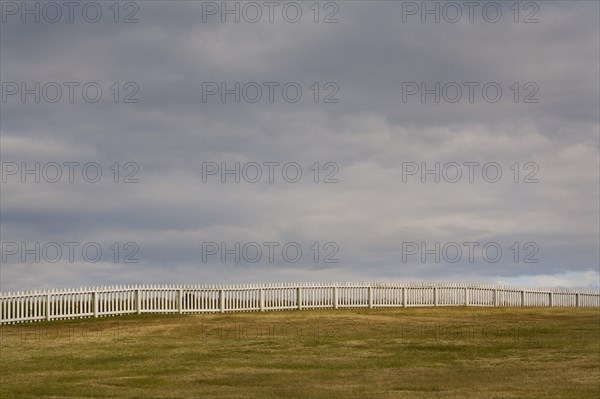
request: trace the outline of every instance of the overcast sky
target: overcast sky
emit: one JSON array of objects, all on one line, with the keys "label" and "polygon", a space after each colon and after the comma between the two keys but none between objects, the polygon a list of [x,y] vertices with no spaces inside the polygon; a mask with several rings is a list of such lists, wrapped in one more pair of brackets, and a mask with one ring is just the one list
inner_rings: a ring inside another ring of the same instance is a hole
[{"label": "overcast sky", "polygon": [[[69,22],[69,10],[28,1],[32,15],[21,9],[21,2],[2,2],[0,37],[2,183],[0,195],[2,256],[0,288],[4,291],[56,287],[120,284],[364,281],[439,281],[573,287],[599,289],[600,200],[599,196],[600,60],[599,2],[593,1],[555,1],[521,2],[517,14],[512,2],[481,2],[472,10],[439,4],[439,22],[418,3],[384,1],[320,2],[318,16],[313,1],[273,5],[272,16],[264,2],[239,2],[240,22],[221,11],[221,2],[171,1],[120,2],[117,16],[113,3],[100,1],[84,9],[85,1],[72,10],[73,22]],[[239,184],[234,173],[221,175],[221,166],[233,169],[240,163]],[[433,169],[440,163],[439,183],[434,172],[421,177],[421,168]],[[25,168],[34,170],[39,165],[39,184],[34,173],[21,175]],[[235,82],[239,82],[239,102],[235,102]],[[63,174],[55,183],[56,164]],[[99,166],[103,176],[92,184]],[[239,263],[234,257],[239,242]]]}]

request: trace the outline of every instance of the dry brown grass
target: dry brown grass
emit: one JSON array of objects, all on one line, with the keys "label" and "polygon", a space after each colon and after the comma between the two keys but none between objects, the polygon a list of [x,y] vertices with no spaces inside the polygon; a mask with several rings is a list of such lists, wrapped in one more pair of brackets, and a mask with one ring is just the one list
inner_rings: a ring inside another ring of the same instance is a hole
[{"label": "dry brown grass", "polygon": [[585,308],[412,308],[408,309],[321,310],[213,315],[149,315],[62,321],[1,327],[1,394],[4,398],[394,398],[600,398],[600,310]]}]

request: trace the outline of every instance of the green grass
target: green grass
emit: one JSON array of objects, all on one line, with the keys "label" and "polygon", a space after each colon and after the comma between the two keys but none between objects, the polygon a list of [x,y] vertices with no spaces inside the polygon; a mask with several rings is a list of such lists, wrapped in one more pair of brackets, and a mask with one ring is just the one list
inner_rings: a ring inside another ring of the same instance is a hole
[{"label": "green grass", "polygon": [[588,308],[458,308],[431,308],[297,311],[203,315],[149,315],[58,321],[1,327],[1,398],[379,398],[600,398],[600,310]]}]

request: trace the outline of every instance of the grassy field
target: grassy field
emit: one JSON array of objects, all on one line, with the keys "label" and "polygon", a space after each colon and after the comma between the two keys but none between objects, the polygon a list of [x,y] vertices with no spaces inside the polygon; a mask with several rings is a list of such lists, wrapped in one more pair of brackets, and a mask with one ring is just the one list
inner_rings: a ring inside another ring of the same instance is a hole
[{"label": "grassy field", "polygon": [[59,321],[2,327],[0,398],[380,398],[600,398],[600,310],[587,308],[458,308],[431,308],[298,311],[215,315],[150,315]]}]

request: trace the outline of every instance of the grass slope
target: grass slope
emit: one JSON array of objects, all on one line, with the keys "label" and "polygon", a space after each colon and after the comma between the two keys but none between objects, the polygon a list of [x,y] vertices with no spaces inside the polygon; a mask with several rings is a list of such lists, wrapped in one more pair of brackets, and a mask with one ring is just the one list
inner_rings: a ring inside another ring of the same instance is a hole
[{"label": "grass slope", "polygon": [[587,308],[458,308],[430,308],[297,311],[214,315],[149,315],[60,321],[1,327],[0,398],[375,398],[600,398],[600,310]]}]

